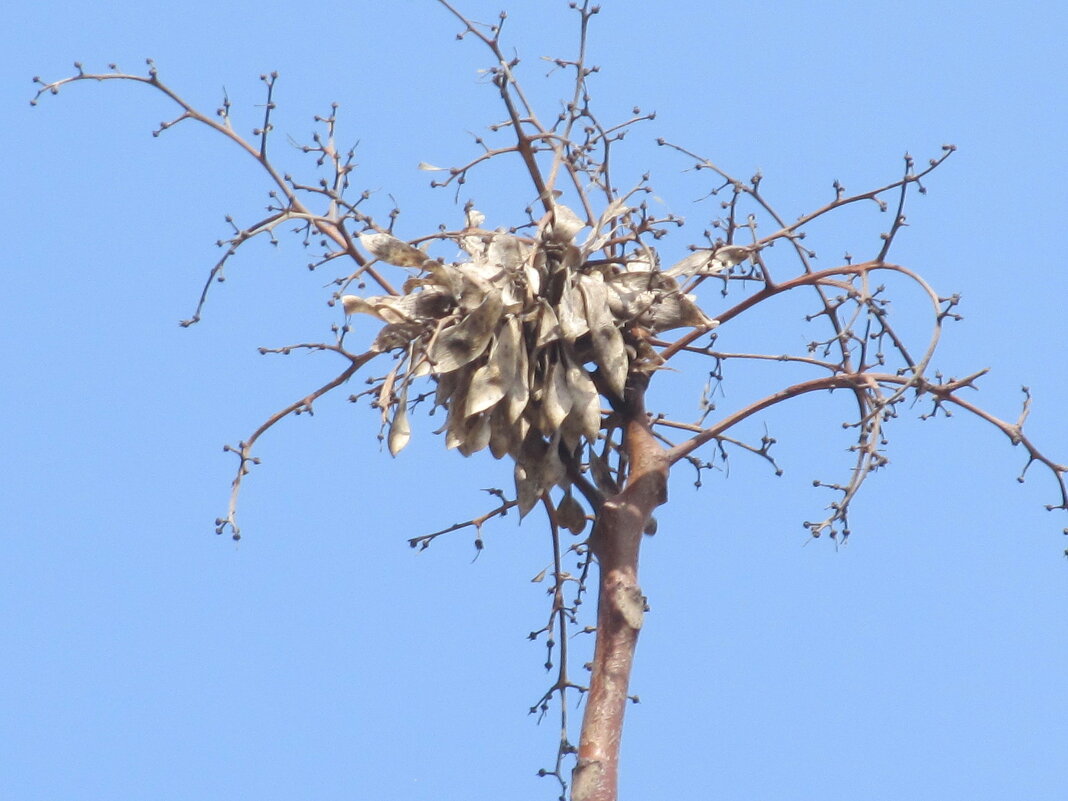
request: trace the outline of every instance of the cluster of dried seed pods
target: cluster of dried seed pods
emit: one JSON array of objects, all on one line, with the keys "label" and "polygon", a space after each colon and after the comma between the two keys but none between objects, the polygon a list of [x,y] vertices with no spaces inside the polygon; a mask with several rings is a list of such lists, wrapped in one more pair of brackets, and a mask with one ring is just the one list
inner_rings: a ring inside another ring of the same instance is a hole
[{"label": "cluster of dried seed pods", "polygon": [[545,491],[570,484],[560,452],[576,454],[596,442],[602,423],[601,397],[618,404],[631,371],[656,369],[657,356],[637,332],[658,332],[681,327],[711,328],[715,325],[679,287],[690,276],[717,272],[741,262],[747,256],[744,247],[697,251],[669,270],[660,270],[655,252],[634,235],[630,254],[611,256],[601,251],[620,229],[626,231],[629,209],[620,200],[610,205],[581,244],[575,238],[588,225],[559,203],[533,238],[482,229],[483,214],[467,211],[467,227],[456,239],[468,258],[451,264],[429,258],[426,252],[385,233],[363,233],[360,243],[379,261],[419,271],[406,281],[401,295],[372,297],[342,296],[345,313],[369,313],[385,323],[371,347],[380,351],[403,351],[381,387],[377,403],[389,428],[388,447],[396,455],[410,440],[408,397],[413,380],[431,376],[436,383],[435,404],[446,410],[446,444],[468,455],[488,447],[495,458],[513,458],[520,514],[525,514]]}]

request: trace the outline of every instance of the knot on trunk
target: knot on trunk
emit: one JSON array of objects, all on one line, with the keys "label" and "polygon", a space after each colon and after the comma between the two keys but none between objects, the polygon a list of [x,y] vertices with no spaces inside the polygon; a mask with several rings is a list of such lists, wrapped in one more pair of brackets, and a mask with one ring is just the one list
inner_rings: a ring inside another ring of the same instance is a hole
[{"label": "knot on trunk", "polygon": [[611,594],[611,604],[620,615],[627,626],[636,631],[641,629],[643,622],[644,614],[647,609],[647,600],[638,585],[634,584],[629,585],[617,584]]}]

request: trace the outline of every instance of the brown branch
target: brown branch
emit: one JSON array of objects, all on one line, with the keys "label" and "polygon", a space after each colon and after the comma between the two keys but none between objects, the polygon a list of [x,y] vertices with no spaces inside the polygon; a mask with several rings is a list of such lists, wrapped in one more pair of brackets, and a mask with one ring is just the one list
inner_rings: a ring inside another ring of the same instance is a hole
[{"label": "brown branch", "polygon": [[758,412],[782,402],[814,391],[861,387],[877,380],[887,380],[899,383],[906,382],[901,377],[889,375],[876,376],[872,374],[854,374],[852,375],[837,375],[821,377],[790,386],[763,398],[730,415],[712,426],[707,427],[690,439],[675,446],[667,452],[668,463],[672,465],[692,453],[703,445],[719,436],[740,422]]},{"label": "brown branch", "polygon": [[[240,540],[240,529],[236,521],[237,503],[244,476],[249,473],[251,465],[259,464],[259,458],[251,456],[252,448],[259,438],[281,420],[293,413],[311,412],[314,401],[347,381],[365,364],[380,353],[376,351],[369,351],[358,356],[346,354],[351,363],[342,373],[318,389],[278,411],[258,427],[246,440],[239,442],[237,446],[224,445],[224,451],[236,453],[239,458],[238,470],[232,482],[228,513],[225,518],[217,518],[215,522],[216,533],[221,535],[228,527],[234,540]],[[316,349],[342,351],[335,346],[323,345],[315,345]]]},{"label": "brown branch", "polygon": [[[900,346],[912,370],[917,376],[922,373],[933,355],[940,336],[942,313],[939,296],[919,275],[899,265],[879,262],[866,262],[855,265],[843,265],[816,272],[808,272],[774,285],[766,285],[757,292],[716,316],[716,323],[721,326],[751,308],[770,298],[803,286],[835,286],[852,295],[856,291],[848,284],[833,279],[843,276],[863,276],[873,271],[886,270],[899,273],[911,279],[926,293],[932,304],[935,316],[935,321],[930,342],[924,356],[917,365]],[[660,359],[665,362],[681,351],[688,348],[711,329],[699,327],[684,335],[659,352]],[[843,356],[843,366],[846,366],[847,356]],[[892,335],[895,343],[899,343],[896,337]]]},{"label": "brown branch", "polygon": [[[524,133],[523,126],[524,121],[532,122],[540,133],[546,133],[545,129],[536,122],[530,105],[526,100],[512,73],[512,69],[517,61],[509,61],[501,51],[498,38],[499,27],[495,26],[491,29],[493,36],[488,36],[480,31],[474,23],[457,10],[446,0],[438,0],[440,4],[461,21],[466,27],[466,32],[470,32],[486,45],[496,57],[498,64],[493,70],[494,81],[509,116],[516,138],[516,150],[520,155],[537,192],[538,197],[546,213],[551,213],[553,209],[553,199],[547,189],[545,181],[537,162],[531,138]],[[525,108],[526,116],[521,115],[515,104],[510,91],[514,87]],[[502,13],[500,18],[502,22],[507,17]]]},{"label": "brown branch", "polygon": [[[1068,488],[1065,478],[1068,473],[1068,466],[1057,463],[1045,456],[1023,431],[1023,423],[1029,411],[1031,398],[1029,390],[1025,386],[1023,390],[1026,396],[1022,413],[1015,424],[1000,419],[979,407],[950,392],[936,393],[940,399],[954,404],[968,411],[1002,431],[1014,446],[1022,445],[1028,453],[1028,461],[1017,480],[1023,482],[1025,473],[1031,464],[1037,462],[1046,466],[1054,475],[1058,483],[1061,495],[1061,501],[1058,505],[1047,504],[1045,508],[1049,510],[1068,510]],[[970,382],[974,376],[956,383]]]},{"label": "brown branch", "polygon": [[553,771],[542,769],[537,773],[541,776],[554,776],[559,783],[563,793],[568,785],[564,776],[564,761],[577,750],[571,743],[568,733],[569,723],[569,710],[567,700],[567,690],[572,689],[584,694],[588,689],[572,682],[568,674],[569,623],[573,622],[575,611],[574,607],[568,607],[565,598],[565,589],[568,581],[578,581],[581,593],[582,582],[564,571],[560,535],[561,525],[557,518],[556,508],[546,493],[542,500],[549,522],[553,554],[553,585],[550,591],[552,599],[549,621],[540,632],[531,632],[529,638],[534,641],[542,632],[547,635],[546,647],[548,652],[545,668],[550,671],[554,666],[553,659],[554,647],[559,649],[556,663],[557,673],[555,682],[530,709],[531,714],[538,712],[543,716],[548,712],[550,700],[556,695],[559,708],[560,737]]},{"label": "brown branch", "polygon": [[432,533],[411,538],[407,541],[410,547],[425,550],[433,540],[440,536],[469,527],[475,527],[477,532],[481,532],[481,526],[486,522],[496,516],[502,516],[518,504],[516,500],[502,501],[500,506],[484,514],[463,522],[454,524],[438,531]]},{"label": "brown branch", "polygon": [[[666,457],[670,465],[688,457],[701,446],[719,438],[738,423],[754,414],[784,401],[815,391],[847,389],[867,394],[872,408],[881,413],[900,398],[901,393],[912,387],[918,394],[930,394],[940,403],[947,402],[964,408],[1002,431],[1014,445],[1023,445],[1028,453],[1028,466],[1035,462],[1045,465],[1055,477],[1061,494],[1061,504],[1047,505],[1047,509],[1068,509],[1068,486],[1065,479],[1068,468],[1046,457],[1023,432],[1023,422],[1028,406],[1017,423],[1007,423],[955,394],[961,389],[973,387],[974,381],[987,371],[983,370],[967,377],[938,384],[917,377],[880,373],[842,374],[817,378],[791,386],[763,398],[728,416],[712,426],[706,427],[689,439],[669,449]],[[882,464],[874,450],[878,438],[877,429],[862,440],[859,466],[846,488],[829,485],[843,492],[843,498],[835,504],[836,514],[823,523],[807,524],[815,536],[834,519],[843,519],[845,509],[868,473]],[[895,388],[891,395],[871,397],[881,385]],[[693,430],[685,424],[663,423],[680,429]]]},{"label": "brown branch", "polygon": [[284,176],[275,167],[266,156],[266,138],[270,128],[270,113],[274,104],[270,101],[274,78],[264,78],[268,86],[268,101],[263,128],[255,129],[260,138],[260,146],[256,147],[235,132],[230,122],[228,100],[218,114],[224,122],[219,122],[198,110],[160,80],[154,61],[148,59],[149,75],[145,76],[117,72],[107,73],[85,73],[79,64],[75,64],[78,74],[56,81],[47,83],[38,78],[34,79],[40,86],[32,103],[36,104],[43,94],[57,94],[63,85],[88,80],[100,82],[115,80],[135,82],[151,86],[165,95],[182,109],[182,113],[172,121],[163,123],[153,133],[157,136],[169,128],[187,119],[194,120],[216,131],[232,141],[260,164],[286,200],[288,212],[310,220],[320,233],[331,240],[358,264],[388,293],[394,295],[399,294],[384,276],[366,264],[366,260],[356,247],[355,242],[338,222],[316,214],[306,207]]},{"label": "brown branch", "polygon": [[[893,190],[918,182],[937,168],[956,151],[956,146],[948,144],[942,147],[943,154],[936,159],[931,159],[926,169],[914,174],[909,171],[902,178],[875,189],[850,196],[845,196],[840,187],[835,199],[812,212],[802,215],[793,223],[782,225],[779,231],[761,239],[761,243],[768,243],[776,239],[787,238],[812,221],[838,208],[863,201],[872,201],[878,203],[881,209],[885,210],[885,204],[879,196]],[[660,138],[658,144],[675,150],[696,160],[699,169],[710,169],[732,184],[737,184],[739,190],[753,197],[768,213],[773,213],[755,187],[751,189],[730,176],[712,162],[682,147]]]}]

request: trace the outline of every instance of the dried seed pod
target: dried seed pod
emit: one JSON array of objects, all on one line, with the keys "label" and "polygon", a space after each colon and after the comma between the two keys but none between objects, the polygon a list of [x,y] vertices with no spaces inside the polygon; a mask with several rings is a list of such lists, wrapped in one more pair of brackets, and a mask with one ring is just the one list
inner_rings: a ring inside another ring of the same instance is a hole
[{"label": "dried seed pod", "polygon": [[500,459],[512,452],[518,445],[520,440],[519,433],[521,428],[508,419],[507,404],[501,403],[493,408],[491,415],[489,447],[494,458]]},{"label": "dried seed pod", "polygon": [[514,369],[507,390],[507,400],[506,404],[508,421],[514,423],[519,419],[528,405],[530,394],[530,381],[528,355],[521,329],[517,320],[513,318],[509,323],[518,329],[518,343],[515,353],[515,360]]},{"label": "dried seed pod", "polygon": [[751,249],[745,246],[735,245],[722,245],[714,251],[704,250],[697,250],[663,272],[667,275],[683,280],[696,275],[713,275],[719,273],[745,261],[750,255]]},{"label": "dried seed pod", "polygon": [[607,227],[610,221],[624,215],[631,210],[622,198],[616,198],[602,213],[594,229],[584,243],[579,247],[584,261],[592,253],[602,248],[612,236],[618,226]]},{"label": "dried seed pod", "polygon": [[573,405],[573,398],[569,390],[566,375],[566,367],[555,353],[548,353],[545,381],[545,391],[541,401],[542,420],[541,424],[544,432],[553,432],[558,430],[570,412]]},{"label": "dried seed pod", "polygon": [[555,204],[553,208],[553,221],[549,235],[550,239],[557,244],[570,244],[578,232],[586,226],[586,222],[580,218],[568,207],[562,204]]},{"label": "dried seed pod", "polygon": [[346,314],[364,313],[372,315],[387,323],[399,323],[416,322],[431,319],[439,319],[449,314],[454,305],[451,295],[446,291],[437,287],[431,287],[399,296],[376,296],[364,298],[353,295],[345,295],[340,297]]},{"label": "dried seed pod", "polygon": [[386,352],[408,346],[412,340],[421,335],[424,330],[424,324],[415,322],[411,323],[389,323],[381,329],[372,344],[371,349],[377,352]]},{"label": "dried seed pod", "polygon": [[468,418],[464,421],[462,438],[457,448],[462,455],[467,456],[482,450],[489,444],[492,432],[491,427],[491,415],[487,413],[482,413]]},{"label": "dried seed pod", "polygon": [[670,268],[663,271],[663,274],[684,281],[694,275],[702,273],[712,259],[712,252],[707,250],[698,250],[688,255]]},{"label": "dried seed pod", "polygon": [[696,304],[694,296],[677,293],[665,294],[649,309],[648,313],[640,318],[653,332],[659,332],[681,327],[707,328],[713,327],[714,322],[704,314]]},{"label": "dried seed pod", "polygon": [[390,453],[395,457],[408,443],[411,437],[411,431],[408,416],[407,404],[408,380],[404,381],[388,434],[387,442]]},{"label": "dried seed pod", "polygon": [[532,432],[527,434],[520,447],[514,472],[518,510],[521,518],[531,510],[544,491],[543,477],[544,459],[549,445],[537,434]]},{"label": "dried seed pod", "polygon": [[430,345],[427,354],[437,373],[446,373],[464,366],[484,353],[497,327],[503,308],[499,292],[489,292],[480,305],[457,323],[439,332]]},{"label": "dried seed pod", "polygon": [[542,488],[547,491],[557,486],[563,486],[567,484],[566,469],[560,456],[559,447],[560,435],[558,431],[553,433],[547,445],[542,463],[541,471]]},{"label": "dried seed pod", "polygon": [[600,427],[601,418],[600,411],[600,397],[590,376],[582,367],[565,356],[566,376],[568,391],[572,399],[571,411],[561,428],[566,443],[570,446],[578,446],[580,436],[594,442]]},{"label": "dried seed pod", "polygon": [[527,290],[527,303],[534,302],[538,297],[540,293],[542,284],[542,276],[540,271],[535,267],[529,264],[524,264],[522,269]]},{"label": "dried seed pod", "polygon": [[463,411],[464,416],[471,416],[493,408],[505,395],[505,389],[498,366],[490,360],[476,369],[472,377],[471,385],[467,394],[465,407]]},{"label": "dried seed pod", "polygon": [[580,502],[576,500],[568,489],[557,506],[556,517],[559,524],[574,534],[580,534],[585,529],[587,522],[585,511]]},{"label": "dried seed pod", "polygon": [[716,250],[712,262],[709,267],[715,272],[718,272],[740,264],[749,258],[754,249],[749,247],[736,245],[725,245]]},{"label": "dried seed pod", "polygon": [[611,314],[608,301],[608,294],[603,280],[598,276],[581,275],[579,279],[579,286],[584,302],[585,313],[591,336],[591,344],[594,360],[600,368],[609,387],[617,396],[622,397],[628,373],[629,364],[623,338],[615,320]]},{"label": "dried seed pod", "polygon": [[381,233],[364,233],[359,235],[360,244],[377,258],[389,264],[405,267],[420,267],[427,259],[427,255],[422,251],[389,234]]},{"label": "dried seed pod", "polygon": [[589,325],[586,318],[584,306],[580,289],[569,280],[565,280],[558,306],[556,312],[562,334],[567,341],[573,342],[589,331]]},{"label": "dried seed pod", "polygon": [[[471,364],[454,373],[448,374],[439,378],[439,387],[438,404],[448,408],[448,415],[447,422],[444,428],[446,435],[446,447],[451,449],[459,446],[466,436],[464,409],[466,402],[466,395],[471,382],[471,378],[478,365]],[[443,386],[448,386],[448,395],[441,391]]]},{"label": "dried seed pod", "polygon": [[603,458],[591,446],[589,452],[589,466],[596,486],[603,492],[609,495],[619,494],[620,490],[611,470]]},{"label": "dried seed pod", "polygon": [[471,207],[466,209],[466,223],[468,228],[479,228],[485,220],[485,215],[476,209]]},{"label": "dried seed pod", "polygon": [[534,347],[539,349],[560,338],[563,333],[556,314],[551,306],[542,298],[536,313],[536,331]]}]

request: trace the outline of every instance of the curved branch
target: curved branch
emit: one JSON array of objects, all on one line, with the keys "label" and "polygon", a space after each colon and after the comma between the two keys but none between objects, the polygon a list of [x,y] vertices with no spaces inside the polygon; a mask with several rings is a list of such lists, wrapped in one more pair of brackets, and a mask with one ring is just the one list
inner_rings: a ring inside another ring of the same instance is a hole
[{"label": "curved branch", "polygon": [[[66,84],[88,80],[100,82],[116,80],[146,84],[160,91],[182,109],[182,113],[172,121],[161,123],[154,136],[186,119],[194,120],[216,131],[232,141],[259,163],[285,198],[292,214],[309,219],[322,236],[329,238],[389,294],[398,295],[397,291],[383,275],[366,264],[366,259],[357,249],[353,240],[339,223],[314,213],[304,205],[284,176],[275,167],[266,156],[266,138],[270,128],[270,102],[265,115],[264,127],[255,131],[261,138],[260,148],[256,147],[235,132],[229,122],[229,100],[219,112],[224,122],[219,122],[198,110],[159,79],[158,71],[153,61],[148,58],[149,74],[145,76],[118,72],[106,73],[85,73],[77,62],[78,74],[48,84],[37,77],[34,81],[42,86],[31,103],[36,104],[44,93],[56,94]],[[276,74],[269,80],[262,76],[271,92]]]},{"label": "curved branch", "polygon": [[236,476],[232,482],[228,513],[225,518],[217,518],[215,522],[216,535],[230,528],[233,540],[240,540],[240,529],[236,522],[237,502],[243,479],[250,470],[250,466],[260,463],[258,457],[251,456],[252,447],[260,437],[281,420],[293,413],[311,412],[314,401],[346,382],[364,365],[380,353],[379,351],[369,351],[358,356],[348,355],[335,346],[322,345],[315,349],[333,350],[347,356],[352,362],[342,373],[318,389],[278,411],[260,425],[246,440],[239,442],[237,446],[224,445],[224,451],[236,453],[240,459]]},{"label": "curved branch", "polygon": [[972,413],[1002,431],[1013,445],[1022,445],[1028,453],[1029,463],[1038,462],[1046,466],[1057,480],[1061,495],[1061,504],[1047,505],[1046,509],[1068,509],[1068,487],[1065,480],[1068,467],[1049,459],[1023,432],[1023,416],[1014,424],[1000,419],[957,395],[957,390],[974,386],[974,381],[987,372],[985,369],[967,377],[938,384],[911,376],[874,373],[862,373],[821,377],[793,385],[763,398],[725,418],[714,425],[703,429],[688,440],[667,450],[668,463],[672,465],[691,454],[705,444],[717,438],[742,421],[756,413],[789,399],[820,390],[851,389],[869,393],[879,386],[893,385],[895,392],[888,398],[879,398],[877,405],[883,409],[902,392],[912,387],[920,394],[929,394],[941,402],[951,403]]}]

